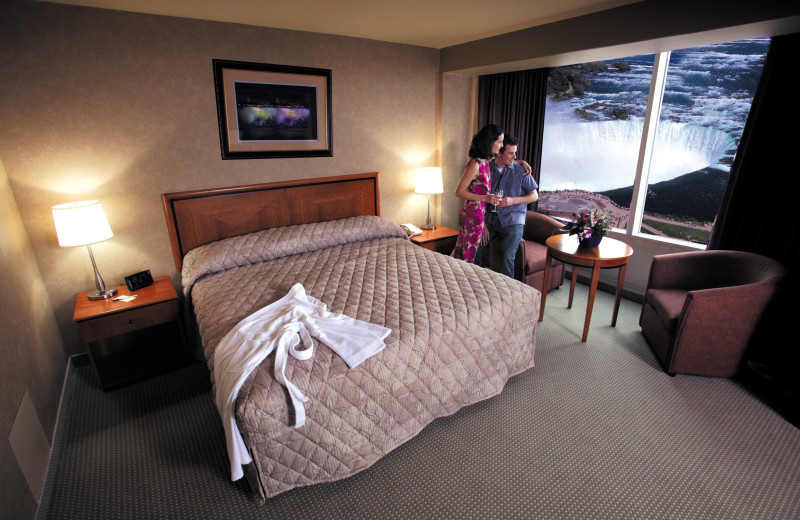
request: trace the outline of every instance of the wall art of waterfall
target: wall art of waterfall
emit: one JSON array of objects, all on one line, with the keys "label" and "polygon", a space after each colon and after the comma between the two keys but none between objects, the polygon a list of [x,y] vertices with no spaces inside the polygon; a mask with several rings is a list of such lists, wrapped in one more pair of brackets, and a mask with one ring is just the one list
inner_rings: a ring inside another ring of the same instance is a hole
[{"label": "wall art of waterfall", "polygon": [[[645,212],[711,222],[715,218],[758,82],[770,39],[760,38],[671,51],[662,108],[653,149]],[[564,214],[580,208],[583,191],[608,199],[605,204],[617,205],[623,210],[630,206],[655,55],[642,55],[605,61],[607,71],[590,70],[583,76],[588,84],[581,96],[559,101],[547,100],[540,186],[540,209]],[[625,211],[616,216],[623,227],[627,218]],[[567,189],[574,194],[556,193]]]}]

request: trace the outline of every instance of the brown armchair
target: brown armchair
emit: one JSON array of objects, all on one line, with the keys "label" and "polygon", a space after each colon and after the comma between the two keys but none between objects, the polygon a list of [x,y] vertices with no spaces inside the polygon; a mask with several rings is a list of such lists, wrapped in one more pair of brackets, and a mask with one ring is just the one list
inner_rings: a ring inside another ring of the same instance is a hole
[{"label": "brown armchair", "polygon": [[784,273],[782,265],[775,260],[751,253],[719,250],[657,255],[653,259],[640,320],[642,331],[651,348],[666,372],[672,375],[677,373],[719,377],[732,377],[736,373],[753,331]]},{"label": "brown armchair", "polygon": [[[564,224],[538,212],[528,210],[522,238],[515,259],[514,278],[535,288],[541,290],[544,278],[544,272],[547,253],[546,241],[549,237],[562,231]],[[554,260],[551,272],[551,278],[548,291],[562,285],[564,280],[564,264]],[[501,259],[499,251],[490,243],[490,267],[496,271]]]}]

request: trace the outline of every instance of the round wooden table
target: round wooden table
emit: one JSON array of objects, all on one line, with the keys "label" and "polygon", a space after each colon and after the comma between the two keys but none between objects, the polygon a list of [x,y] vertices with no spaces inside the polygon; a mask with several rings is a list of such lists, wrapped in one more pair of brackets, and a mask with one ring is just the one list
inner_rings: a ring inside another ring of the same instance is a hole
[{"label": "round wooden table", "polygon": [[590,248],[579,245],[578,235],[559,234],[547,239],[546,244],[548,248],[543,283],[539,321],[543,321],[547,292],[544,288],[549,287],[552,262],[554,258],[558,260],[573,266],[568,306],[567,308],[571,308],[578,274],[578,267],[592,267],[592,274],[584,327],[582,341],[586,342],[601,268],[619,268],[618,281],[611,325],[615,327],[623,286],[627,263],[633,252],[632,247],[621,241],[604,236],[598,247]]}]

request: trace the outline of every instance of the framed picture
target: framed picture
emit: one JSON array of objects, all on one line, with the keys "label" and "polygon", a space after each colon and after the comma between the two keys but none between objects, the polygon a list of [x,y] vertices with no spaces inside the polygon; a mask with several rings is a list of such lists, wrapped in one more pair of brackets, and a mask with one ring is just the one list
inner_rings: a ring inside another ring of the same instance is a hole
[{"label": "framed picture", "polygon": [[322,69],[221,60],[213,60],[222,159],[235,159],[332,156],[331,113],[331,69]]}]

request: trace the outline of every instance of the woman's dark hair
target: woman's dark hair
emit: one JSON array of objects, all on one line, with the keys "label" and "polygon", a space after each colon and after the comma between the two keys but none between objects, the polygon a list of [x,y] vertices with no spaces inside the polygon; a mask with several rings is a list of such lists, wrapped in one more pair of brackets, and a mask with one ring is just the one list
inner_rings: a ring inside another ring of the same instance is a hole
[{"label": "woman's dark hair", "polygon": [[493,144],[503,132],[497,125],[489,124],[484,127],[473,137],[469,151],[469,158],[490,159],[493,157],[491,150]]}]

